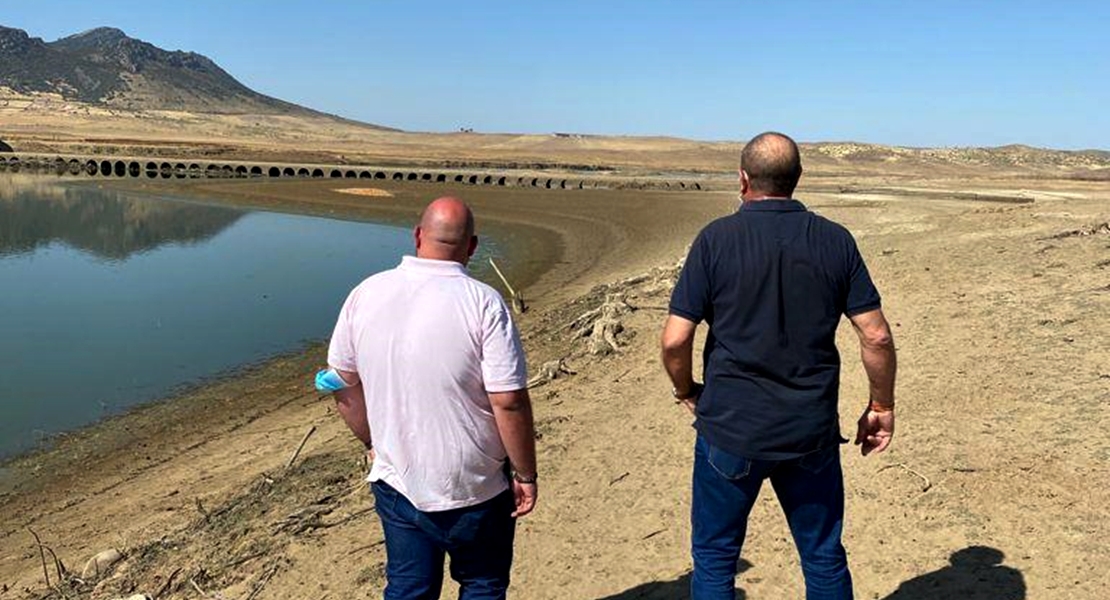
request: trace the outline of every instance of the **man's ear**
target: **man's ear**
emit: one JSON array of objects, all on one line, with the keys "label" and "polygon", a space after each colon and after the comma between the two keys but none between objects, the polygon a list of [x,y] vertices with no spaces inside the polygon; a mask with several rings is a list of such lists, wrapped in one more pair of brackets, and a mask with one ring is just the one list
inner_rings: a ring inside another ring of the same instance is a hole
[{"label": "man's ear", "polygon": [[421,246],[422,232],[422,228],[418,225],[414,227],[413,234],[414,244],[416,249],[419,250]]},{"label": "man's ear", "polygon": [[742,168],[739,172],[740,190],[741,194],[746,194],[750,189],[750,179],[748,175]]},{"label": "man's ear", "polygon": [[467,256],[470,257],[474,254],[478,246],[478,235],[472,235],[469,243]]}]

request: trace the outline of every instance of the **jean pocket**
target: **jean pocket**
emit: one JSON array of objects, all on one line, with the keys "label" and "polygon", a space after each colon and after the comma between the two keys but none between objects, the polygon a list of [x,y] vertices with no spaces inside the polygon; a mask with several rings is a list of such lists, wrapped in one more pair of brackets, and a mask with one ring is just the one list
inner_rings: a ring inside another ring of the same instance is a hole
[{"label": "jean pocket", "polygon": [[371,489],[373,493],[375,501],[375,507],[380,514],[384,511],[390,515],[396,515],[397,503],[401,494],[387,484],[379,481],[371,484]]},{"label": "jean pocket", "polygon": [[734,481],[742,479],[746,477],[750,474],[752,466],[752,460],[734,455],[713,446],[709,446],[707,454],[707,460],[710,466],[720,475],[725,479]]}]

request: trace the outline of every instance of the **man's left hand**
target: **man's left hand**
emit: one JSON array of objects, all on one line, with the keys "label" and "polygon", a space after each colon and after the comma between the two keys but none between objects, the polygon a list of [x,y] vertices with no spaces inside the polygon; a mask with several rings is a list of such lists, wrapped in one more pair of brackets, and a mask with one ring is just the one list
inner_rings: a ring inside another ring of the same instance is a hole
[{"label": "man's left hand", "polygon": [[515,502],[515,509],[511,516],[517,518],[522,517],[532,512],[536,504],[538,493],[538,487],[536,483],[521,483],[515,480],[511,481],[513,490]]}]

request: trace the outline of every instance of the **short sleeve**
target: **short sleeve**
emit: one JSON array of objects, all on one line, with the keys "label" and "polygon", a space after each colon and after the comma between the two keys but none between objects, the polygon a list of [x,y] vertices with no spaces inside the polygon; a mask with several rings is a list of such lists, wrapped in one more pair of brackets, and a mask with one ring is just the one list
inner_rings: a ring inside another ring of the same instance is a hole
[{"label": "short sleeve", "polygon": [[330,341],[328,353],[328,366],[344,371],[357,372],[357,359],[355,350],[353,326],[351,317],[356,292],[352,291],[348,296],[341,309]]},{"label": "short sleeve", "polygon": [[845,314],[850,317],[880,308],[881,300],[879,293],[872,281],[865,263],[854,240],[849,237],[848,270],[849,274],[847,299],[845,305]]},{"label": "short sleeve", "polygon": [[699,323],[709,314],[711,298],[709,279],[709,260],[708,243],[704,229],[693,243],[671,297],[669,308],[670,313],[684,318],[695,323]]},{"label": "short sleeve", "polygon": [[484,385],[487,392],[507,392],[527,388],[527,366],[519,333],[503,300],[498,296],[486,303],[483,319],[482,357],[481,364]]}]

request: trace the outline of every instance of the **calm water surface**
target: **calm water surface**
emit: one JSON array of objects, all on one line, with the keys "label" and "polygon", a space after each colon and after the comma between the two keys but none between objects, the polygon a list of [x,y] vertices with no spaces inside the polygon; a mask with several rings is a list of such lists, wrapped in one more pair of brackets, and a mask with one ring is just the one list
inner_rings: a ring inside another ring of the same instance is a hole
[{"label": "calm water surface", "polygon": [[373,224],[264,212],[250,212],[162,198],[143,197],[40,179],[0,176],[0,458],[30,449],[56,433],[77,427],[143,402],[165,396],[175,388],[302,345],[309,340],[327,337],[346,293],[366,275],[394,266],[411,247],[410,230]]}]

